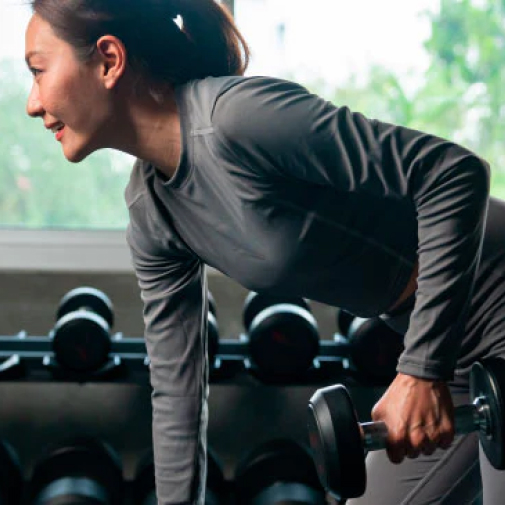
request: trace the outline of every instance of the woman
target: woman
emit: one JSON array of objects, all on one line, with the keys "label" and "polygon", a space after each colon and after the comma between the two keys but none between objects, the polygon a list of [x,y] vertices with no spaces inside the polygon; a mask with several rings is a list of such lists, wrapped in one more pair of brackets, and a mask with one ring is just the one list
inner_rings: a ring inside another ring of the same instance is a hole
[{"label": "woman", "polygon": [[[359,503],[388,503],[424,503],[426,488],[451,504],[454,482],[462,476],[459,461],[468,470],[477,459],[476,437],[459,437],[469,449],[448,457],[453,439],[453,402],[468,395],[468,367],[477,359],[503,352],[503,281],[494,268],[504,257],[499,223],[504,204],[489,198],[489,171],[486,162],[462,147],[431,135],[369,119],[344,107],[336,108],[295,83],[266,77],[243,77],[248,57],[248,47],[225,10],[212,0],[35,0],[26,35],[26,60],[35,78],[26,110],[53,131],[67,159],[77,163],[99,148],[115,148],[138,157],[125,195],[130,214],[128,239],[144,305],[145,335],[150,362],[157,497],[160,505],[203,504],[207,416],[206,303],[205,265],[211,265],[252,290],[301,296],[337,306],[363,317],[381,315],[405,334],[405,350],[398,363],[398,375],[374,409],[373,418],[385,420],[390,430],[387,455],[391,463],[370,466],[369,480],[381,479]],[[503,493],[505,486],[486,466],[485,492]],[[480,483],[464,478],[465,494],[478,491]],[[479,264],[489,202],[490,210],[483,261]],[[408,485],[397,480],[398,464],[407,456],[401,468],[408,477]],[[444,465],[444,479],[431,478],[433,468]],[[180,15],[183,29],[173,20]],[[495,503],[489,493],[486,504]]]}]

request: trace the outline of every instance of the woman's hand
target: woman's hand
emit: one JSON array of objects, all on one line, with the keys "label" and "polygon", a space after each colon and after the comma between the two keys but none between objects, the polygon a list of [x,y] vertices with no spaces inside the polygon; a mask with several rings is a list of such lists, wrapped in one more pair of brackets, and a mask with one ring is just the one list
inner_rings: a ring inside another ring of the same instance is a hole
[{"label": "woman's hand", "polygon": [[406,457],[414,458],[422,454],[431,455],[437,447],[445,449],[449,447],[454,437],[454,408],[448,387],[445,382],[422,379],[399,373],[372,410],[372,420],[385,422],[388,429],[388,438],[386,448],[389,459],[394,463],[399,463]]}]

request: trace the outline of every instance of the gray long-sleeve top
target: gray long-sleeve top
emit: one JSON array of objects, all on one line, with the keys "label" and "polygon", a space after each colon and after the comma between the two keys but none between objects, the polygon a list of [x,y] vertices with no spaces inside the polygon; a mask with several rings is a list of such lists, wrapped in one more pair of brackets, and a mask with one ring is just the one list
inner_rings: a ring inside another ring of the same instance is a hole
[{"label": "gray long-sleeve top", "polygon": [[205,264],[214,267],[251,290],[301,296],[340,307],[364,318],[379,315],[392,306],[404,289],[415,264],[419,260],[418,291],[398,371],[430,379],[451,379],[463,336],[462,330],[480,254],[489,188],[489,168],[483,160],[461,146],[425,133],[369,119],[344,107],[337,107],[291,82],[267,77],[226,77],[192,81],[176,89],[181,122],[182,152],[176,174],[168,181],[149,163],[137,160],[125,195],[131,218],[127,235],[144,305],[145,333],[153,392],[153,433],[158,501],[160,505],[203,504],[207,415],[206,310]]}]

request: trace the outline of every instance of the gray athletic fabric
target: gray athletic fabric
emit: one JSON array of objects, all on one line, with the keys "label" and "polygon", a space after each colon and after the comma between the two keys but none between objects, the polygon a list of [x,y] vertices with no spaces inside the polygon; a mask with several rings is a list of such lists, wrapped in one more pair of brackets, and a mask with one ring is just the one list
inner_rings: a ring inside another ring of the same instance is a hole
[{"label": "gray athletic fabric", "polygon": [[[365,495],[358,499],[348,501],[347,505],[467,505],[473,504],[476,497],[482,496],[482,505],[498,505],[505,502],[505,473],[492,468],[479,445],[477,435],[458,436],[448,451],[438,450],[431,456],[424,456],[411,460],[407,459],[400,465],[391,464],[384,451],[370,453],[367,459],[368,486]],[[450,383],[454,405],[470,403],[468,378],[471,365],[474,361],[494,357],[505,357],[505,202],[491,197],[486,225],[481,260],[474,287],[472,301],[465,329],[465,340],[472,341],[481,339],[481,346],[462,348],[453,380]],[[384,321],[401,333],[407,332],[411,309],[393,316],[383,316]]]},{"label": "gray athletic fabric", "polygon": [[[468,376],[471,366],[475,361],[493,357],[505,357],[505,201],[490,197],[480,262],[473,288],[471,304],[465,324],[464,333],[452,384],[468,386]],[[412,316],[412,310],[406,310],[401,313],[397,313],[393,316],[388,314],[381,315],[382,319],[398,332],[404,334],[408,332],[409,322]]]},{"label": "gray athletic fabric", "polygon": [[336,107],[293,82],[265,77],[225,77],[193,81],[176,89],[181,120],[182,150],[179,166],[173,178],[166,180],[156,168],[141,160],[136,163],[125,195],[130,214],[128,239],[144,303],[145,332],[153,390],[153,430],[158,498],[160,505],[203,503],[207,395],[205,270],[204,264],[214,267],[249,289],[278,294],[298,295],[343,308],[362,317],[377,316],[391,307],[405,287],[417,258],[420,266],[417,297],[398,370],[408,374],[435,379],[452,379],[460,347],[479,355],[492,343],[482,341],[477,334],[468,339],[462,332],[479,258],[489,190],[489,171],[486,163],[468,150],[435,136],[369,119],[344,107]]}]

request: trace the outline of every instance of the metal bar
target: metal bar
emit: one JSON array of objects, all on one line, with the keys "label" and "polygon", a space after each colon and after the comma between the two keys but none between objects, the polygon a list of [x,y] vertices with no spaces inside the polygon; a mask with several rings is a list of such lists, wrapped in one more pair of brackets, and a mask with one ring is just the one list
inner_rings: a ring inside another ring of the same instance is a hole
[{"label": "metal bar", "polygon": [[388,434],[387,425],[383,422],[367,422],[363,423],[360,423],[360,429],[362,433],[363,445],[366,451],[371,451],[383,449],[384,450]]},{"label": "metal bar", "polygon": [[[19,354],[23,355],[28,353],[43,354],[52,353],[52,341],[51,334],[43,336],[29,336],[25,332],[21,332],[17,335],[11,336],[0,336],[0,357],[7,357],[13,354]],[[143,337],[137,337],[125,336],[121,333],[111,334],[111,354],[139,354],[146,353],[145,342]],[[219,342],[218,355],[235,356],[239,355],[245,357],[249,356],[247,338],[245,335],[240,335],[238,339],[221,339]],[[343,358],[348,356],[348,343],[344,340],[322,340],[320,343],[320,350],[318,357],[329,359],[336,358]]]},{"label": "metal bar", "polygon": [[479,421],[478,412],[476,406],[472,404],[463,405],[456,407],[454,412],[455,424],[455,430],[456,434],[466,434],[476,430],[479,425]]}]

